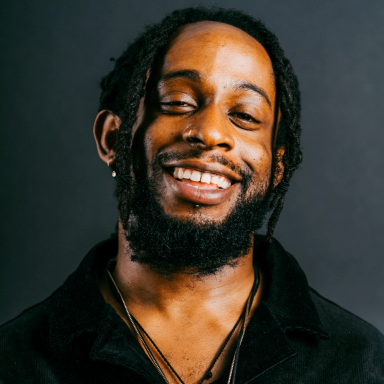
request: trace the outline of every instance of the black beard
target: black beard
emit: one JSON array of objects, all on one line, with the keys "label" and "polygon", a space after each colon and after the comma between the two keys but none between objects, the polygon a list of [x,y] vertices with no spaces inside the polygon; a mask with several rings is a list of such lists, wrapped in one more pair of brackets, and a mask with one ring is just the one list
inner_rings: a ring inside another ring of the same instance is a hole
[{"label": "black beard", "polygon": [[[157,194],[161,192],[156,185],[156,176],[163,172],[161,165],[161,160],[173,158],[184,159],[201,157],[201,153],[193,150],[186,153],[175,153],[156,156],[149,169],[148,176],[143,178],[138,171],[130,191],[127,187],[120,196],[120,218],[131,218],[122,222],[126,238],[133,252],[131,257],[132,261],[148,265],[158,272],[169,276],[175,273],[185,273],[202,276],[216,273],[225,266],[235,266],[242,257],[248,253],[252,246],[253,235],[262,225],[269,210],[272,193],[269,177],[256,183],[251,177],[250,172],[245,172],[237,168],[222,157],[215,157],[215,161],[229,166],[242,175],[241,192],[234,207],[224,220],[219,222],[202,218],[197,212],[193,217],[181,220],[170,216],[166,214],[156,198]],[[124,212],[130,206],[130,212]]]}]

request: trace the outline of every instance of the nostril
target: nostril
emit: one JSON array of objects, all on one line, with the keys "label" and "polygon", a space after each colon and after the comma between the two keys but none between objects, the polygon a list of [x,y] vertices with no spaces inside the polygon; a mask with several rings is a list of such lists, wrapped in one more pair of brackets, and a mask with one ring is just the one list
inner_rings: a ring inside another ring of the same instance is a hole
[{"label": "nostril", "polygon": [[203,144],[204,144],[204,141],[196,137],[192,137],[188,138],[188,141],[192,143]]},{"label": "nostril", "polygon": [[219,147],[221,147],[229,149],[229,145],[224,143],[218,144]]}]

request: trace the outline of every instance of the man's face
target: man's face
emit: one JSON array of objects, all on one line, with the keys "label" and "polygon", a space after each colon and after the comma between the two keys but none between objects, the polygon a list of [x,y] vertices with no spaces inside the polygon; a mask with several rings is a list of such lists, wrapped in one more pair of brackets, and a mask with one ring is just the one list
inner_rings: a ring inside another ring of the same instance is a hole
[{"label": "man's face", "polygon": [[[183,27],[169,45],[164,60],[153,69],[147,85],[147,96],[133,134],[133,155],[136,172],[145,173],[155,181],[157,200],[167,215],[181,219],[197,215],[203,220],[222,221],[235,206],[244,190],[244,177],[248,177],[251,183],[243,198],[259,192],[264,192],[269,181],[272,161],[272,135],[274,119],[275,95],[274,75],[269,57],[264,48],[253,38],[237,28],[217,22],[200,22]],[[162,171],[153,172],[150,166],[155,158]]]},{"label": "man's face", "polygon": [[214,273],[227,264],[233,265],[251,249],[253,232],[260,228],[268,209],[270,194],[275,95],[274,78],[269,57],[262,46],[254,39],[237,28],[221,23],[203,22],[184,26],[168,45],[164,58],[153,67],[146,84],[146,96],[139,110],[138,119],[133,131],[132,152],[134,176],[133,190],[124,192],[120,197],[120,217],[129,219],[121,221],[133,253],[131,260],[149,264],[163,272],[185,271],[202,274]]}]

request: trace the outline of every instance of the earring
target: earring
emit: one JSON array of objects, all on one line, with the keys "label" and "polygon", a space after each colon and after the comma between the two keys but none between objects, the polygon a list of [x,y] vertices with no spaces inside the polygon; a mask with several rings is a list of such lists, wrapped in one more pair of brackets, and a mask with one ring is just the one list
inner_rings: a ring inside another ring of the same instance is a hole
[{"label": "earring", "polygon": [[132,178],[130,174],[125,175],[117,174],[117,172],[115,170],[115,166],[110,163],[115,159],[114,157],[111,159],[109,159],[107,164],[109,168],[112,173],[112,176],[120,186],[124,186],[125,185],[129,187],[131,187],[132,182]]},{"label": "earring", "polygon": [[108,167],[112,173],[112,177],[115,178],[116,176],[116,172],[112,167],[110,164],[110,162],[114,159],[109,159],[108,162]]}]

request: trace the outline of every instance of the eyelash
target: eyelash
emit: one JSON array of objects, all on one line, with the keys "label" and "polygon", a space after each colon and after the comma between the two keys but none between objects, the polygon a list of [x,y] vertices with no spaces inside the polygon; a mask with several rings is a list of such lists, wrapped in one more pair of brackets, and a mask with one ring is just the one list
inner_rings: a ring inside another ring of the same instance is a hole
[{"label": "eyelash", "polygon": [[[247,121],[250,121],[259,122],[255,120],[251,115],[244,113],[234,113],[231,115],[235,116],[239,116],[238,117]],[[241,116],[243,117],[240,117]]]},{"label": "eyelash", "polygon": [[[239,112],[237,113],[233,113],[231,114],[233,117],[241,119],[247,122],[254,122],[258,124],[260,124],[260,122],[252,117],[252,116],[246,113],[243,113]],[[159,103],[161,108],[161,106],[169,106],[184,107],[189,105],[190,104],[180,101],[173,101],[171,102],[163,102]]]},{"label": "eyelash", "polygon": [[177,106],[184,106],[188,105],[187,103],[179,101],[175,101],[173,102],[164,102],[160,103],[160,105]]}]

